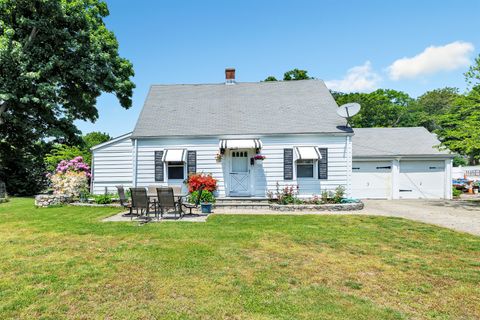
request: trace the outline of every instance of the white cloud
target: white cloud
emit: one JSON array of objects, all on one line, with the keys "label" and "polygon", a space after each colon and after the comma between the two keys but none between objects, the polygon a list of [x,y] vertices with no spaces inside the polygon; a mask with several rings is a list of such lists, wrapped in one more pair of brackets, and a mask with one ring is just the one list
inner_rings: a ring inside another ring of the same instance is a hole
[{"label": "white cloud", "polygon": [[396,60],[387,68],[387,72],[392,80],[398,80],[404,78],[413,78],[424,75],[432,74],[441,71],[448,71],[470,65],[470,54],[474,51],[474,47],[472,43],[466,42],[456,41],[443,46],[433,46],[427,47],[422,53],[410,58],[406,57]]},{"label": "white cloud", "polygon": [[377,73],[373,71],[370,61],[366,61],[363,65],[354,67],[348,70],[344,78],[339,80],[335,80],[325,81],[326,86],[330,89],[335,91],[348,92],[360,92],[371,91],[377,88],[378,83],[381,81],[381,77]]}]

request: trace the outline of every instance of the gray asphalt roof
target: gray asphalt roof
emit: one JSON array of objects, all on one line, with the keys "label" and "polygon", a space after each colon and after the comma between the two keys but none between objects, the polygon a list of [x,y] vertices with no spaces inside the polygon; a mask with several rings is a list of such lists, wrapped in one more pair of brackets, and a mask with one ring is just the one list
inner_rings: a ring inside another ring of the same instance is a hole
[{"label": "gray asphalt roof", "polygon": [[436,136],[423,127],[404,127],[400,128],[354,128],[355,135],[352,139],[353,157],[378,157],[401,156],[449,156],[449,152],[436,148],[440,143]]},{"label": "gray asphalt roof", "polygon": [[261,82],[255,83],[238,83],[233,85],[217,84],[169,85],[152,85],[132,135],[133,138],[163,136],[227,135],[252,135],[294,133],[352,133],[351,129],[344,127],[345,119],[339,117],[336,113],[337,105],[323,81],[319,80],[302,80],[296,81]]}]

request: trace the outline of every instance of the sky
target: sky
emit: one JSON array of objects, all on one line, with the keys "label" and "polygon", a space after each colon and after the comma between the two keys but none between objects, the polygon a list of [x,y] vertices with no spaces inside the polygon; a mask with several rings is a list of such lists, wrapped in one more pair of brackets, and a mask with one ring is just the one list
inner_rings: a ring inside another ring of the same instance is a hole
[{"label": "sky", "polygon": [[323,80],[331,90],[347,92],[370,92],[379,88],[400,90],[416,97],[429,90],[445,87],[457,87],[462,92],[468,89],[463,74],[480,54],[480,37],[479,28],[480,0],[415,0],[390,1],[382,0],[347,1],[333,0],[301,1],[264,0],[220,1],[204,0],[200,1],[106,0],[111,14],[105,21],[108,28],[114,32],[119,42],[120,55],[130,60],[135,69],[133,105],[129,110],[123,109],[112,94],[103,94],[98,100],[99,119],[95,123],[76,121],[77,126],[84,134],[93,131],[106,132],[115,137],[133,130],[150,86],[154,84],[200,83],[220,83],[224,81],[226,67],[236,67],[236,82],[253,82],[260,81],[271,75],[281,80],[284,72],[296,68],[307,70],[310,76]]}]

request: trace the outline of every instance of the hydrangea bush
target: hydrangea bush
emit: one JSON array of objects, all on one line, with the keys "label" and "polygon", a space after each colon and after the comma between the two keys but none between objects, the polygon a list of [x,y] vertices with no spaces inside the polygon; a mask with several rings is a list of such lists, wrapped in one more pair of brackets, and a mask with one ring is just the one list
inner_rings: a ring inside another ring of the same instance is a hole
[{"label": "hydrangea bush", "polygon": [[54,194],[64,194],[73,197],[78,197],[82,191],[87,190],[88,186],[88,181],[91,176],[90,167],[84,162],[82,157],[78,156],[71,160],[63,160],[58,164],[54,174],[49,175]]}]

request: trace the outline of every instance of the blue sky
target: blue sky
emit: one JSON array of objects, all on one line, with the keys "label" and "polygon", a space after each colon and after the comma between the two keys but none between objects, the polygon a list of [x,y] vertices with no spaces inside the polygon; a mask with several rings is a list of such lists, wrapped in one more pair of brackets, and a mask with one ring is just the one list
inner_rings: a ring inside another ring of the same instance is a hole
[{"label": "blue sky", "polygon": [[428,90],[448,86],[466,88],[463,74],[480,51],[479,19],[480,1],[419,1],[353,1],[326,0],[310,1],[199,1],[107,0],[111,15],[106,20],[107,27],[114,31],[119,42],[121,55],[131,60],[135,68],[133,107],[128,110],[123,109],[112,95],[104,94],[98,100],[99,118],[96,123],[76,122],[82,132],[101,131],[116,136],[132,130],[151,84],[186,83],[223,83],[225,67],[235,67],[237,82],[259,81],[272,74],[281,80],[284,72],[293,68],[307,69],[311,76],[325,80],[330,88],[345,91],[371,91],[377,88],[390,88],[404,91],[415,97]]}]

